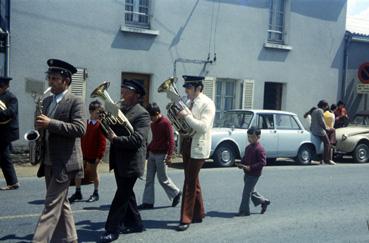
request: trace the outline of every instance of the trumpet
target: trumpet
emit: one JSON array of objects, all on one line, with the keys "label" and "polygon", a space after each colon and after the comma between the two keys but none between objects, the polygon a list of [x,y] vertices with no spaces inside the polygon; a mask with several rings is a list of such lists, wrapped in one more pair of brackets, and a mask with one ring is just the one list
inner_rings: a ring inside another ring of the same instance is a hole
[{"label": "trumpet", "polygon": [[[5,111],[7,108],[6,104],[2,101],[0,99],[0,110]],[[6,119],[8,120],[2,121],[1,120],[0,125],[3,125],[8,123],[12,120],[10,119]]]},{"label": "trumpet", "polygon": [[118,136],[123,135],[129,135],[133,134],[134,130],[128,119],[124,115],[115,102],[111,98],[107,90],[110,84],[111,83],[107,81],[105,81],[97,87],[91,94],[90,97],[93,98],[98,97],[104,101],[106,109],[100,111],[101,126],[105,134],[108,134],[112,129]]}]

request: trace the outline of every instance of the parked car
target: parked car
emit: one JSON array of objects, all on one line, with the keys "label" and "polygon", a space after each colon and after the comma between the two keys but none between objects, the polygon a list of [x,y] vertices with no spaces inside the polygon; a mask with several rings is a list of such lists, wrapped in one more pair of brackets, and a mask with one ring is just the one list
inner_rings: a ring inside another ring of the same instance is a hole
[{"label": "parked car", "polygon": [[369,111],[364,111],[362,112],[358,112],[347,127],[341,128],[336,129],[336,138],[337,142],[335,150],[335,155],[348,155],[352,156],[354,161],[360,163],[365,163],[369,161]]},{"label": "parked car", "polygon": [[245,148],[248,144],[247,135],[247,129],[251,126],[255,126],[261,129],[261,142],[267,152],[267,161],[275,161],[277,157],[289,158],[293,158],[300,164],[309,164],[317,152],[321,154],[321,144],[318,138],[314,137],[307,131],[303,127],[296,114],[289,112],[270,110],[239,110],[226,111],[222,118],[215,121],[212,133],[212,137],[211,158],[220,166],[225,167],[232,166],[236,160],[243,157]]}]

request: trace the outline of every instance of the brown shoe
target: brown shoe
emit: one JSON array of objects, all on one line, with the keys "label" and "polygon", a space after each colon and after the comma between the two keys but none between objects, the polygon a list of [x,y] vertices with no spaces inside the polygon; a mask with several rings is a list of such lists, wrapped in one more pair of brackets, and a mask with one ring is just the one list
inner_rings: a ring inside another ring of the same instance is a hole
[{"label": "brown shoe", "polygon": [[5,186],[0,188],[0,190],[15,190],[19,188],[20,184],[19,183],[15,183],[17,184],[9,185]]},{"label": "brown shoe", "polygon": [[265,202],[261,204],[261,214],[264,214],[266,211],[269,204],[270,206],[270,201],[268,200],[265,201]]}]

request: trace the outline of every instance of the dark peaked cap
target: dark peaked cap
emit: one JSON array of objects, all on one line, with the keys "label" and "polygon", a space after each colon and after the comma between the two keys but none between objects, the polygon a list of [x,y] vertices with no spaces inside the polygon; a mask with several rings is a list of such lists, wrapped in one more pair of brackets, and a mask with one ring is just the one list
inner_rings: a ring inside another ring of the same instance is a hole
[{"label": "dark peaked cap", "polygon": [[146,95],[145,94],[145,92],[144,88],[138,80],[132,80],[124,79],[121,86],[122,88],[126,88],[131,90],[142,96]]},{"label": "dark peaked cap", "polygon": [[184,75],[182,76],[185,81],[184,85],[182,86],[185,88],[187,88],[193,86],[197,87],[197,86],[202,84],[202,82],[204,79],[204,77],[202,76],[194,76]]},{"label": "dark peaked cap", "polygon": [[64,61],[56,59],[49,59],[48,61],[47,59],[47,64],[49,67],[47,73],[54,72],[67,73],[71,76],[77,72],[77,69],[72,65]]},{"label": "dark peaked cap", "polygon": [[0,84],[3,83],[8,84],[11,79],[12,81],[12,78],[10,77],[0,76]]}]

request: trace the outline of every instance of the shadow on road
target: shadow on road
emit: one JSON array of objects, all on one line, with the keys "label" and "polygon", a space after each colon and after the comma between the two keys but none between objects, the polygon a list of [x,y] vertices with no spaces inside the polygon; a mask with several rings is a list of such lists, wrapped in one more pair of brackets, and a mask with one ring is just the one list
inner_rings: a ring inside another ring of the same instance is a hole
[{"label": "shadow on road", "polygon": [[36,200],[30,201],[27,203],[34,205],[43,205],[45,201],[46,200],[43,200],[39,199],[41,200]]},{"label": "shadow on road", "polygon": [[12,235],[7,235],[0,238],[0,240],[1,242],[13,240],[17,240],[17,242],[31,242],[32,238],[33,238],[33,234],[30,234],[23,237],[17,236],[14,234],[10,234]]},{"label": "shadow on road", "polygon": [[224,212],[214,211],[210,211],[206,213],[206,216],[211,217],[226,218],[232,218],[234,217],[236,213],[234,212]]},{"label": "shadow on road", "polygon": [[176,229],[179,222],[178,220],[174,221],[162,220],[143,220],[143,225],[144,223],[145,228],[152,229],[165,229],[174,230]]},{"label": "shadow on road", "polygon": [[108,211],[110,208],[110,204],[106,204],[108,205],[101,205],[97,207],[96,206],[94,207],[85,207],[82,209],[87,210],[95,210]]},{"label": "shadow on road", "polygon": [[84,220],[76,223],[76,225],[80,225],[83,227],[82,228],[77,230],[78,240],[80,242],[87,242],[85,241],[91,242],[91,241],[95,243],[102,233],[103,235],[105,222],[92,222],[89,220]]}]

